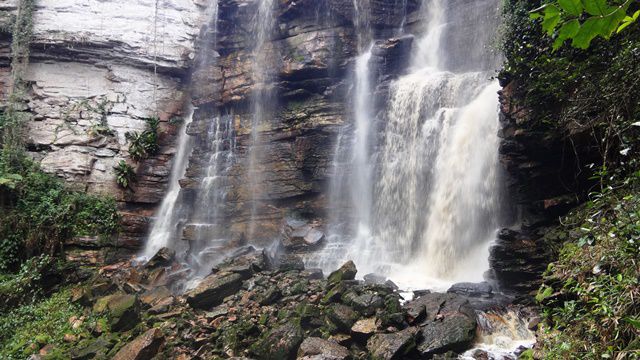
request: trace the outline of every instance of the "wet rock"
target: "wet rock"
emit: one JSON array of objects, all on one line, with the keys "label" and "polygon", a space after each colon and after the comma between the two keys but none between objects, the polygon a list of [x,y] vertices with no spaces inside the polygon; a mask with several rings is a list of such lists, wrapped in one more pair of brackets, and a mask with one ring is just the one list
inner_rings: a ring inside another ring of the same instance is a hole
[{"label": "wet rock", "polygon": [[122,348],[111,360],[143,360],[152,359],[158,352],[164,341],[164,337],[160,329],[154,328],[149,330]]},{"label": "wet rock", "polygon": [[304,221],[292,219],[287,219],[286,223],[284,227],[283,235],[281,240],[281,244],[284,249],[288,251],[305,250],[310,250],[316,248],[321,244],[325,237],[324,233]]},{"label": "wet rock", "polygon": [[140,321],[139,312],[139,307],[137,298],[135,295],[123,294],[114,294],[98,299],[92,308],[95,313],[106,313],[108,316],[111,328],[115,331],[125,331],[134,327]]},{"label": "wet rock", "polygon": [[473,359],[478,360],[490,360],[490,356],[489,355],[486,351],[480,349],[476,349],[478,350],[473,351],[472,355]]},{"label": "wet rock", "polygon": [[375,360],[382,360],[401,359],[407,354],[416,346],[415,339],[418,330],[414,328],[408,328],[398,332],[386,334],[377,334],[370,338],[367,343],[367,349],[371,354],[371,358]]},{"label": "wet rock", "polygon": [[384,284],[387,279],[385,276],[373,273],[369,273],[371,274],[366,274],[363,278],[365,284]]},{"label": "wet rock", "polygon": [[331,285],[341,281],[350,280],[354,280],[357,272],[357,269],[353,261],[349,261],[344,264],[337,270],[331,273],[328,277],[328,281]]},{"label": "wet rock", "polygon": [[298,352],[298,359],[311,360],[344,360],[350,357],[348,349],[334,342],[315,337],[310,337],[303,341]]},{"label": "wet rock", "polygon": [[279,257],[278,262],[278,270],[285,272],[293,270],[300,271],[304,270],[304,261],[300,256],[292,254],[287,254]]},{"label": "wet rock", "polygon": [[356,321],[358,320],[359,316],[351,307],[341,304],[332,304],[326,311],[327,316],[330,321],[339,329],[345,331],[349,331]]},{"label": "wet rock", "polygon": [[272,304],[282,297],[282,295],[279,289],[275,287],[273,287],[268,289],[264,292],[258,295],[256,301],[262,306],[264,306]]},{"label": "wet rock", "polygon": [[303,340],[303,332],[299,325],[292,322],[289,322],[269,332],[261,339],[252,345],[250,349],[250,352],[262,359],[289,359],[295,356],[299,346]]},{"label": "wet rock", "polygon": [[238,292],[242,285],[242,276],[235,273],[221,273],[208,276],[194,289],[190,291],[186,294],[189,305],[195,308],[202,309],[207,309],[221,304],[225,298]]},{"label": "wet rock", "polygon": [[260,271],[267,269],[269,261],[267,256],[264,250],[259,251],[249,245],[246,249],[219,266],[226,271],[240,274],[245,279],[249,278]]},{"label": "wet rock", "polygon": [[169,266],[173,261],[175,257],[175,250],[167,248],[168,247],[163,247],[147,262],[146,266],[149,268],[154,268],[164,266]]},{"label": "wet rock", "polygon": [[471,297],[483,297],[487,298],[492,296],[493,288],[488,282],[474,283],[464,282],[453,284],[446,292]]},{"label": "wet rock", "polygon": [[475,313],[468,301],[464,297],[453,294],[448,294],[432,293],[419,298],[413,301],[414,304],[421,304],[425,310],[425,318],[420,325],[420,340],[417,345],[417,350],[424,356],[446,353],[448,351],[463,351],[467,349],[473,341],[477,324]]}]

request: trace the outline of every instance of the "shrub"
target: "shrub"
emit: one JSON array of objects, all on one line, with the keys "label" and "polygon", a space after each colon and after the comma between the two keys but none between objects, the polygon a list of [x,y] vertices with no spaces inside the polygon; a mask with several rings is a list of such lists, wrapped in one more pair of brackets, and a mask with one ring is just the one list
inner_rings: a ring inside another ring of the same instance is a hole
[{"label": "shrub", "polygon": [[148,128],[141,133],[135,132],[127,132],[125,136],[130,143],[129,146],[129,153],[132,159],[138,161],[149,157],[156,154],[159,150],[158,138],[159,124],[159,119],[155,117],[145,119]]},{"label": "shrub", "polygon": [[0,271],[12,271],[18,268],[19,264],[29,257],[41,254],[54,254],[60,249],[63,242],[75,236],[88,235],[110,236],[118,230],[119,217],[114,199],[87,194],[69,189],[60,179],[41,171],[37,165],[23,157],[18,166],[8,165],[0,159],[0,178],[12,178],[11,186],[0,186],[1,205],[3,214],[0,218]]},{"label": "shrub", "polygon": [[125,189],[130,188],[133,183],[136,182],[136,174],[132,167],[123,160],[122,159],[114,169],[116,174],[116,181],[119,186]]}]

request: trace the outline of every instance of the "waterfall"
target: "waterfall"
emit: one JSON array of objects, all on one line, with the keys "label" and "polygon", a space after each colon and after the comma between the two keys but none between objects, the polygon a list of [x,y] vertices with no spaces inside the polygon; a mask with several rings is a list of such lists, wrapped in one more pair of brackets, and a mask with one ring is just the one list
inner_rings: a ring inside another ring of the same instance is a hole
[{"label": "waterfall", "polygon": [[186,117],[180,130],[169,182],[169,188],[164,198],[156,215],[156,219],[153,224],[146,244],[141,255],[144,258],[149,259],[159,250],[164,247],[175,248],[177,244],[173,241],[178,238],[179,224],[184,218],[184,204],[179,200],[181,188],[179,181],[185,173],[192,147],[192,138],[186,134],[186,128],[192,120],[194,109],[190,108]]},{"label": "waterfall", "polygon": [[226,232],[226,225],[223,212],[228,191],[227,175],[234,163],[236,146],[233,122],[233,116],[226,115],[224,116],[214,116],[208,124],[206,140],[208,145],[208,157],[207,164],[196,199],[190,226],[194,233],[193,240],[190,245],[189,254],[187,261],[194,270],[196,277],[202,277],[209,274],[212,266],[222,260],[228,248],[228,240]]},{"label": "waterfall", "polygon": [[271,108],[272,96],[270,67],[271,59],[265,46],[273,33],[275,25],[275,18],[273,13],[274,0],[260,0],[253,22],[254,26],[253,31],[255,37],[253,46],[252,75],[254,86],[251,102],[252,121],[251,128],[251,145],[249,151],[248,177],[250,193],[251,215],[248,232],[248,238],[253,239],[256,235],[256,221],[259,201],[264,200],[266,195],[263,187],[260,165],[261,161],[260,129],[265,122],[269,120],[267,116]]},{"label": "waterfall", "polygon": [[[443,288],[456,281],[480,281],[488,267],[488,247],[498,226],[500,209],[498,147],[498,83],[491,80],[492,70],[498,68],[499,58],[488,49],[495,32],[498,5],[496,0],[478,1],[461,10],[457,1],[434,0],[423,4],[427,22],[422,35],[416,38],[408,72],[390,85],[389,97],[381,118],[383,133],[373,154],[369,137],[363,135],[372,125],[371,89],[366,95],[357,92],[361,82],[356,82],[355,119],[352,172],[348,180],[353,224],[338,228],[344,233],[331,238],[343,244],[332,244],[319,263],[328,270],[346,259],[353,259],[363,274],[374,272],[386,275],[406,287]],[[357,59],[356,74],[362,71],[365,60],[362,55]],[[363,105],[359,96],[365,96],[367,103]]]},{"label": "waterfall", "polygon": [[[181,199],[181,191],[180,180],[184,177],[193,147],[193,138],[186,134],[186,130],[193,120],[194,109],[190,104],[187,114],[180,129],[170,177],[168,190],[155,217],[144,248],[141,254],[141,258],[150,259],[160,248],[167,247],[176,250],[184,256],[188,250],[187,244],[179,240],[181,236],[182,224],[187,220],[187,205]],[[203,29],[199,40],[202,45],[200,52],[200,61],[195,64],[195,70],[205,65],[205,60],[211,56],[211,44],[216,42],[218,11],[218,0],[213,0],[205,10],[204,15],[209,22]]]}]

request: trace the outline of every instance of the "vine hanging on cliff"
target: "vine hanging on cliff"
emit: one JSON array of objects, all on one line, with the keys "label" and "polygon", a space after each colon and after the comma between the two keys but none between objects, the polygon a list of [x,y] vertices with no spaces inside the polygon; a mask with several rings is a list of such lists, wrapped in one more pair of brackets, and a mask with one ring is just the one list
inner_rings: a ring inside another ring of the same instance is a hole
[{"label": "vine hanging on cliff", "polygon": [[9,96],[6,108],[0,119],[0,130],[2,134],[1,140],[4,162],[14,163],[18,154],[22,148],[22,125],[27,117],[27,114],[21,111],[22,106],[26,89],[24,78],[29,62],[30,46],[33,34],[33,13],[35,6],[35,0],[19,0],[17,7],[17,15],[12,30],[12,42],[11,49],[12,53],[11,70],[11,75],[12,83],[9,90]]}]

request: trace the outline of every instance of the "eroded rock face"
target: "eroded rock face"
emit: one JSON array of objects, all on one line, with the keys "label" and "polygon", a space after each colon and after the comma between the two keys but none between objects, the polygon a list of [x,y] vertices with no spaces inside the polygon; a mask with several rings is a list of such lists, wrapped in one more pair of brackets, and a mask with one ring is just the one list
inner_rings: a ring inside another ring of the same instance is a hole
[{"label": "eroded rock face", "polygon": [[[28,84],[26,111],[31,112],[32,120],[26,123],[27,147],[31,155],[41,163],[43,169],[68,181],[81,190],[113,196],[121,203],[123,210],[145,218],[151,216],[156,204],[163,198],[171,166],[177,127],[168,123],[169,119],[182,116],[188,84],[185,80],[196,52],[195,43],[203,21],[204,3],[190,0],[170,0],[161,2],[156,10],[154,2],[135,0],[126,2],[93,0],[83,2],[65,0],[38,3],[34,12],[30,62],[24,78]],[[143,130],[146,125],[144,119],[156,115],[161,119],[160,153],[138,164],[131,162],[125,137],[126,132]],[[128,253],[140,247],[149,221],[144,221],[141,229],[122,228],[123,241],[104,242],[100,247],[112,249],[107,251],[95,250],[98,264],[112,260],[111,253]],[[9,43],[11,23],[0,34],[0,99],[5,99],[10,60]],[[138,176],[135,192],[124,191],[116,185],[114,167],[122,159],[133,164]],[[17,1],[11,0],[0,6],[0,18],[10,21],[15,13]]]}]

